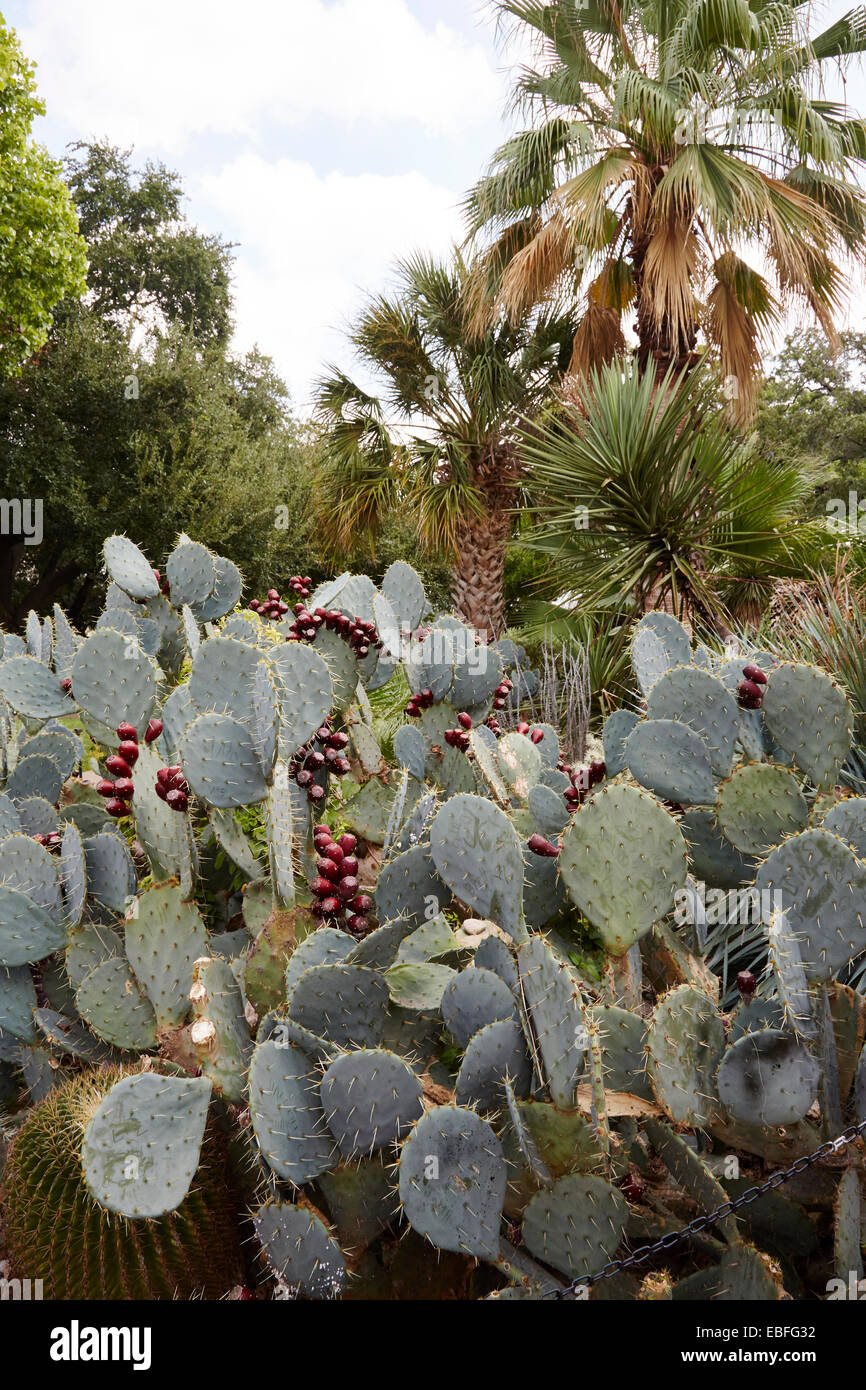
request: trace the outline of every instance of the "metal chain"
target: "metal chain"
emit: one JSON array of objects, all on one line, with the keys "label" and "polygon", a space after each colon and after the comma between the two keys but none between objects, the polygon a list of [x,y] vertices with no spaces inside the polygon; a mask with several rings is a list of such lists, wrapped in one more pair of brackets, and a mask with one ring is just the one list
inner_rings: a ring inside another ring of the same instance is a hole
[{"label": "metal chain", "polygon": [[728,1200],[710,1213],[696,1218],[680,1230],[668,1233],[652,1244],[642,1246],[627,1256],[610,1262],[593,1274],[573,1281],[570,1285],[547,1292],[541,1297],[561,1299],[593,1285],[620,1272],[643,1264],[657,1254],[669,1251],[692,1236],[704,1230],[768,1192],[780,1187],[791,1178],[809,1168],[822,1158],[840,1150],[866,1134],[866,1120],[847,1128],[835,1139],[824,1143],[812,1153],[798,1159],[787,1169],[775,1173],[762,1184],[750,1187],[738,1197]]}]

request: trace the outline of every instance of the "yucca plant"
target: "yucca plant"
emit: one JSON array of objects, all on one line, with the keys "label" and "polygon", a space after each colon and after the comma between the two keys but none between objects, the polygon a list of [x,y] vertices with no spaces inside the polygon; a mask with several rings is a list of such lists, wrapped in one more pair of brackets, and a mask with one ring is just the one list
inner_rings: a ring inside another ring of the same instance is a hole
[{"label": "yucca plant", "polygon": [[[790,0],[550,0],[496,0],[498,14],[534,43],[536,63],[520,70],[513,101],[532,123],[504,144],[466,202],[470,231],[484,248],[475,285],[479,323],[492,310],[518,315],[557,292],[582,300],[582,317],[575,340],[574,369],[581,371],[624,352],[623,315],[633,316],[639,364],[664,372],[693,364],[700,333],[718,354],[735,413],[745,419],[751,409],[760,365],[760,338],[790,303],[810,310],[830,336],[845,291],[844,261],[862,255],[866,237],[866,207],[856,178],[866,152],[866,124],[843,104],[825,99],[819,86],[828,66],[866,47],[866,11],[856,9],[810,38],[811,6]],[[766,268],[759,272],[742,257],[760,244]]]},{"label": "yucca plant", "polygon": [[793,465],[754,457],[725,423],[724,407],[705,371],[678,378],[670,372],[659,387],[655,374],[612,364],[590,374],[572,402],[563,401],[524,437],[522,451],[535,504],[535,523],[526,540],[551,557],[545,596],[582,609],[666,606],[681,616],[693,616],[721,632],[732,620],[755,620],[770,597],[775,576],[800,575],[820,556],[828,540],[821,523],[802,519],[800,503],[806,486]]},{"label": "yucca plant", "polygon": [[397,509],[413,517],[422,546],[451,557],[453,603],[459,615],[477,629],[498,637],[504,629],[504,570],[506,546],[513,530],[514,483],[522,471],[517,448],[520,427],[537,411],[570,362],[575,323],[569,314],[526,312],[509,323],[497,322],[477,338],[467,327],[463,293],[470,267],[458,253],[449,264],[418,255],[399,263],[397,293],[372,300],[349,337],[360,359],[383,382],[381,399],[365,391],[341,371],[333,370],[318,383],[316,415],[324,436],[320,477],[321,519],[324,534],[337,550],[351,548],[363,537],[373,540],[381,522]]}]

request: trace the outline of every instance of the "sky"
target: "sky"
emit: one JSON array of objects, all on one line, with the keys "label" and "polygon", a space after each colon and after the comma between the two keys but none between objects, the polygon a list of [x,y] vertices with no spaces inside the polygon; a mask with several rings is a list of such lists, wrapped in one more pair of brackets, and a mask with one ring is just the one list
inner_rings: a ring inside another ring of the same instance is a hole
[{"label": "sky", "polygon": [[[462,238],[461,199],[513,125],[507,110],[511,66],[524,54],[497,43],[495,20],[487,0],[244,0],[151,0],[140,6],[111,0],[0,0],[0,9],[37,65],[37,82],[48,113],[37,123],[37,137],[58,157],[70,141],[102,137],[179,171],[188,196],[185,213],[194,224],[235,244],[235,345],[241,352],[255,345],[273,358],[301,414],[308,412],[314,381],[328,362],[355,369],[345,338],[347,325],[368,296],[389,286],[395,259],[419,248],[441,255]],[[866,111],[863,71],[851,70],[847,87],[848,101]],[[832,0],[820,8],[822,26],[855,3]],[[851,325],[862,328],[866,296],[858,290],[851,310]]]}]

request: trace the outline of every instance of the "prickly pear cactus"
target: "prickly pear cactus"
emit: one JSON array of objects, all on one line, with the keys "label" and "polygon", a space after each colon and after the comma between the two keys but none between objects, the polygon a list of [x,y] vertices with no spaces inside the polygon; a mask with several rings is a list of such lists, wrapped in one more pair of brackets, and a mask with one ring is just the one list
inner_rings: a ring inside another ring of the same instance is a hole
[{"label": "prickly pear cactus", "polygon": [[[852,707],[841,687],[817,667],[697,646],[670,613],[647,614],[631,633],[635,699],[592,730],[584,765],[570,766],[556,729],[536,716],[540,677],[510,637],[488,646],[451,614],[433,614],[417,573],[398,561],[380,583],[348,573],[316,587],[304,574],[240,608],[244,580],[231,563],[183,535],[160,572],[126,536],[106,541],[106,608],[89,634],[77,634],[59,609],[0,642],[0,1100],[11,1145],[1,1192],[13,1266],[61,1297],[227,1296],[238,1283],[266,1298],[545,1297],[587,1277],[635,1243],[646,1243],[725,1203],[727,1155],[771,1167],[805,1154],[866,1114],[866,877],[863,802],[836,783],[851,756]],[[690,1236],[639,1280],[623,1277],[591,1289],[590,1298],[768,1298],[824,1296],[788,1259],[766,1210],[758,1204]],[[855,1260],[860,1203],[856,1161],[821,1175],[834,1214],[825,1263]],[[810,1214],[774,1192],[773,1220],[820,1243]],[[380,715],[406,702],[396,729]]]}]

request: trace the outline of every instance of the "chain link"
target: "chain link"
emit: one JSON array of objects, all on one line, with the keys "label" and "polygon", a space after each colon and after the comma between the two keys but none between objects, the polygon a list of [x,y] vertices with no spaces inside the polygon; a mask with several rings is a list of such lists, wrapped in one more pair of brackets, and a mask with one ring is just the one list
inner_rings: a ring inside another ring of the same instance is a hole
[{"label": "chain link", "polygon": [[750,1187],[736,1198],[731,1198],[710,1213],[695,1218],[686,1226],[677,1231],[668,1233],[652,1244],[642,1246],[623,1258],[611,1261],[594,1274],[573,1281],[570,1285],[547,1292],[541,1297],[560,1299],[585,1290],[599,1282],[616,1274],[643,1264],[657,1254],[666,1252],[752,1202],[764,1194],[781,1186],[791,1178],[804,1171],[829,1154],[837,1152],[866,1134],[866,1120],[847,1128],[836,1139],[826,1141],[810,1154],[796,1159],[787,1169],[777,1172],[761,1184]]}]

